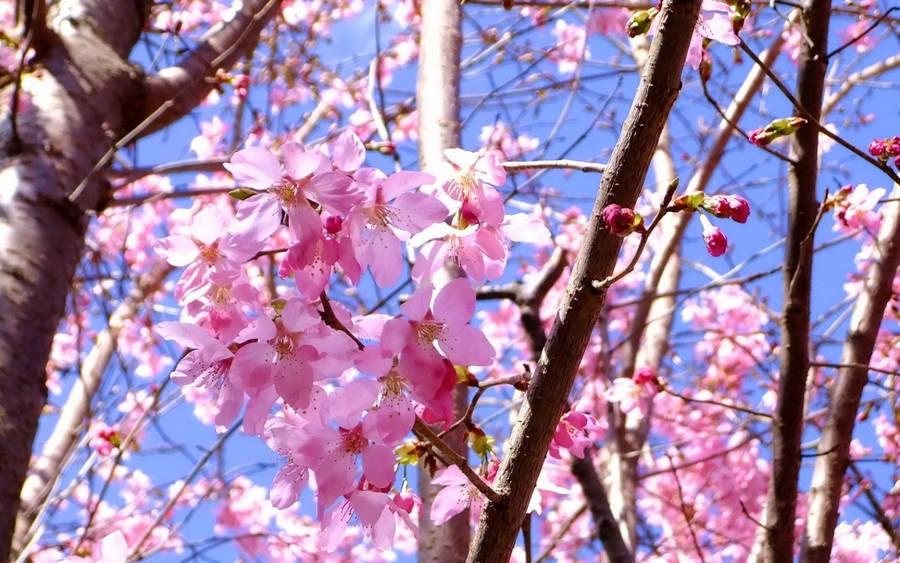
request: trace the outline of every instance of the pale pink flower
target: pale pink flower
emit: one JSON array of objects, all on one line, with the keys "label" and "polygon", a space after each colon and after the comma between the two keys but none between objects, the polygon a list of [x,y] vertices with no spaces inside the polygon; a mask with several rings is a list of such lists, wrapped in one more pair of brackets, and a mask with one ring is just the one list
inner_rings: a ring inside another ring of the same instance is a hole
[{"label": "pale pink flower", "polygon": [[471,507],[474,512],[479,512],[484,502],[484,498],[478,490],[462,472],[459,468],[454,465],[437,471],[432,481],[433,485],[442,487],[435,496],[432,503],[430,517],[434,524],[439,526],[445,523],[454,516]]},{"label": "pale pink flower", "polygon": [[417,172],[398,172],[387,177],[375,169],[365,169],[357,173],[356,179],[363,191],[365,199],[352,210],[346,219],[355,258],[360,267],[370,269],[377,284],[383,287],[393,285],[399,277],[403,268],[403,252],[402,241],[430,226],[443,220],[448,214],[447,208],[433,196],[413,190],[424,184],[434,182],[434,176]]},{"label": "pale pink flower", "polygon": [[555,24],[553,34],[556,38],[556,45],[550,56],[551,60],[557,61],[559,73],[566,74],[574,72],[582,60],[590,56],[590,52],[586,47],[586,30],[584,25],[570,24],[559,18]]},{"label": "pale pink flower", "polygon": [[612,382],[612,386],[608,388],[604,395],[605,399],[612,403],[618,403],[620,409],[623,413],[627,413],[634,409],[638,405],[642,395],[641,387],[635,383],[633,379],[625,377],[618,377]]}]

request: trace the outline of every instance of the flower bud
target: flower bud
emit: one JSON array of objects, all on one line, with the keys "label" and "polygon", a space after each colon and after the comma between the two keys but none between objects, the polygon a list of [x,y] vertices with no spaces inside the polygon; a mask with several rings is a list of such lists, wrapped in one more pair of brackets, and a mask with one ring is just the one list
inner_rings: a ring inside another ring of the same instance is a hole
[{"label": "flower bud", "polygon": [[765,146],[779,138],[793,134],[801,127],[807,123],[806,119],[799,117],[792,117],[779,119],[773,121],[763,128],[751,132],[748,137],[750,142],[758,146]]},{"label": "flower bud", "polygon": [[626,23],[626,31],[629,37],[636,37],[640,35],[646,34],[649,30],[653,20],[659,12],[657,8],[650,8],[650,9],[638,11],[631,16]]},{"label": "flower bud", "polygon": [[623,237],[633,232],[644,232],[644,227],[642,216],[631,209],[622,207],[616,204],[609,204],[603,209],[602,214],[604,222],[611,234]]},{"label": "flower bud", "polygon": [[705,216],[701,215],[700,217],[703,228],[703,237],[709,254],[714,257],[722,256],[727,249],[727,239],[723,232],[717,227],[713,226]]},{"label": "flower bud", "polygon": [[679,196],[674,199],[671,206],[671,211],[679,211],[688,210],[695,211],[700,207],[706,197],[703,192],[691,192]]},{"label": "flower bud", "polygon": [[749,217],[750,211],[749,202],[741,196],[731,195],[716,195],[705,197],[701,203],[701,207],[717,217],[732,219],[739,223],[745,223]]}]

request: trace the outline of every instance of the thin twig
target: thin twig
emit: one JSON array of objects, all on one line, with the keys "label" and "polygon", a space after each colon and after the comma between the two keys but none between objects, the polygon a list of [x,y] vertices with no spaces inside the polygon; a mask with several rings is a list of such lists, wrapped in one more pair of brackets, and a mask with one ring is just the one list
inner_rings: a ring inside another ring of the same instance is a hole
[{"label": "thin twig", "polygon": [[649,226],[642,235],[637,248],[629,264],[619,273],[608,277],[602,281],[596,280],[592,280],[592,287],[596,290],[601,292],[605,291],[614,283],[625,277],[634,270],[647,243],[650,235],[666,213],[670,211],[669,206],[675,191],[680,183],[677,178],[669,184],[669,185],[661,203],[659,210]]},{"label": "thin twig", "polygon": [[429,442],[435,447],[454,465],[458,467],[474,486],[492,502],[497,503],[501,502],[501,498],[499,494],[476,473],[472,470],[465,458],[456,452],[445,442],[435,434],[427,424],[417,417],[412,430],[418,435]]},{"label": "thin twig", "polygon": [[883,172],[896,183],[900,184],[900,177],[885,164],[881,163],[827,128],[813,116],[809,112],[791,93],[774,72],[758,58],[756,54],[742,40],[739,44],[741,48],[756,64],[760,66],[775,85],[795,108],[800,115],[817,128],[820,132]]},{"label": "thin twig", "polygon": [[685,519],[689,531],[692,538],[695,549],[701,563],[705,563],[705,559],[695,532],[692,525],[693,515],[688,513],[687,506],[684,497],[681,483],[676,471],[674,463],[670,455],[666,454],[670,464],[672,473],[676,483],[681,511]]},{"label": "thin twig", "polygon": [[212,455],[222,447],[226,441],[230,438],[243,422],[243,418],[239,418],[226,432],[222,434],[213,446],[209,448],[197,462],[191,472],[182,480],[179,488],[170,498],[163,509],[159,512],[156,518],[153,522],[145,531],[129,554],[128,560],[137,559],[140,553],[140,549],[153,533],[157,526],[164,520],[180,498],[184,491],[205,465]]}]

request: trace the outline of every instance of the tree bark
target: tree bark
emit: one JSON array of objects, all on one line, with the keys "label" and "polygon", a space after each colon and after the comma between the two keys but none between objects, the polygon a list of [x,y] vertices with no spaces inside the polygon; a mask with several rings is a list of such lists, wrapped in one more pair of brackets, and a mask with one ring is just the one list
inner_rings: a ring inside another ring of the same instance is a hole
[{"label": "tree bark", "polygon": [[502,496],[501,501],[486,503],[470,549],[468,561],[495,562],[508,560],[556,425],[561,415],[588,340],[605,299],[605,293],[592,289],[591,281],[604,279],[612,273],[622,241],[603,227],[601,212],[610,203],[633,207],[641,190],[657,141],[681,86],[681,74],[688,46],[698,18],[699,0],[667,0],[663,5],[658,32],[653,41],[649,57],[634,101],[603,177],[583,245],[576,260],[569,285],[509,440],[507,452],[494,483],[494,488]]},{"label": "tree bark", "polygon": [[[809,363],[810,304],[814,231],[818,209],[816,198],[818,163],[818,129],[812,125],[800,129],[792,138],[792,163],[789,168],[789,222],[785,256],[780,363],[777,401],[772,423],[772,470],[767,497],[765,523],[767,527],[764,560],[773,563],[789,561],[793,558],[795,516],[801,455],[801,440],[803,432],[804,400]],[[830,14],[830,0],[805,0],[801,12],[803,44],[798,65],[797,99],[803,107],[796,109],[795,115],[820,119],[824,84],[827,67],[827,38]]]},{"label": "tree bark", "polygon": [[[109,186],[96,172],[105,155],[149,116],[147,104],[168,81],[168,75],[149,79],[126,58],[143,30],[150,1],[63,0],[51,6],[46,21],[31,21],[36,55],[29,69],[22,73],[20,102],[15,112],[9,105],[16,84],[5,85],[0,92],[5,105],[0,111],[0,243],[0,459],[0,562],[9,558],[21,488],[29,463],[37,422],[46,398],[45,365],[75,269],[81,257],[89,210],[100,209],[109,196]],[[263,25],[247,23],[260,15],[272,16],[275,3],[249,2],[232,21],[221,26],[198,51],[210,44],[224,46],[230,55],[205,59],[224,64],[235,58],[230,54],[255,42],[247,30],[258,32]],[[178,94],[208,92],[213,85],[202,80],[217,70],[213,63],[184,68],[191,79],[180,82]],[[174,110],[189,111],[188,104],[170,105]],[[224,43],[230,33],[235,39]]]},{"label": "tree bark", "polygon": [[[444,150],[460,146],[459,85],[461,46],[461,7],[458,0],[423,0],[421,7],[422,18],[416,98],[419,121],[419,145],[420,167],[423,171],[433,171],[444,159]],[[419,520],[419,541],[418,562],[452,563],[465,561],[471,532],[469,521],[470,513],[468,509],[456,515],[441,526],[434,526],[430,516],[431,506],[437,489],[431,485],[431,477],[427,469],[420,465],[418,473],[419,495],[423,502]],[[463,417],[468,407],[468,388],[464,385],[457,385],[453,392],[454,418]],[[465,429],[461,426],[444,438],[445,442],[464,458],[467,454]],[[458,265],[448,265],[444,273],[455,278]]]},{"label": "tree bark", "polygon": [[884,219],[876,245],[875,255],[853,313],[841,357],[841,364],[848,366],[839,369],[835,386],[833,390],[824,429],[818,444],[816,461],[810,490],[808,516],[801,560],[813,563],[827,563],[831,552],[845,473],[849,463],[849,450],[863,389],[868,380],[868,367],[886,306],[892,295],[892,286],[900,261],[900,195],[900,186],[895,185],[890,201],[883,208]]}]

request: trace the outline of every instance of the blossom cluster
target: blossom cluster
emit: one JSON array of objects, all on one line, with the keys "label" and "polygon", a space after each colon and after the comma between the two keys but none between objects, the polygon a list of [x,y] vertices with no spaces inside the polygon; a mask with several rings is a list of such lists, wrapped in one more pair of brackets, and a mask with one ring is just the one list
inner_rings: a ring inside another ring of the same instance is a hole
[{"label": "blossom cluster", "polygon": [[900,168],[900,136],[895,136],[891,138],[875,139],[868,145],[868,150],[871,155],[877,157],[882,164],[887,163],[892,157],[894,160],[894,165]]},{"label": "blossom cluster", "polygon": [[[457,366],[491,366],[496,353],[484,334],[471,324],[476,298],[473,284],[498,278],[504,269],[511,240],[545,242],[550,234],[538,216],[506,214],[500,188],[506,180],[498,155],[450,149],[435,175],[404,170],[390,175],[364,165],[365,149],[359,138],[348,130],[331,143],[330,152],[290,142],[280,146],[281,159],[266,148],[250,147],[237,152],[225,166],[241,187],[231,193],[238,201],[232,217],[220,207],[205,207],[194,215],[190,228],[160,240],[156,249],[173,265],[185,268],[175,293],[183,308],[181,321],[160,323],[158,333],[190,349],[172,375],[177,383],[216,394],[214,422],[221,427],[233,422],[243,409],[243,430],[258,435],[285,460],[272,485],[271,500],[276,508],[292,507],[314,475],[323,548],[339,538],[354,513],[376,546],[390,547],[397,522],[413,530],[408,493],[392,492],[396,476],[395,451],[417,420],[446,426],[453,422],[451,392],[457,382]],[[409,273],[417,287],[394,317],[382,314],[356,315],[328,297],[326,289],[335,275],[353,287],[361,283],[367,270],[378,287],[393,287],[403,275],[408,249],[413,263]],[[266,298],[248,278],[246,264],[261,256],[281,255],[277,273],[294,284]],[[465,275],[452,278],[440,274],[449,264]],[[453,516],[439,507],[430,514],[437,521]]]}]

